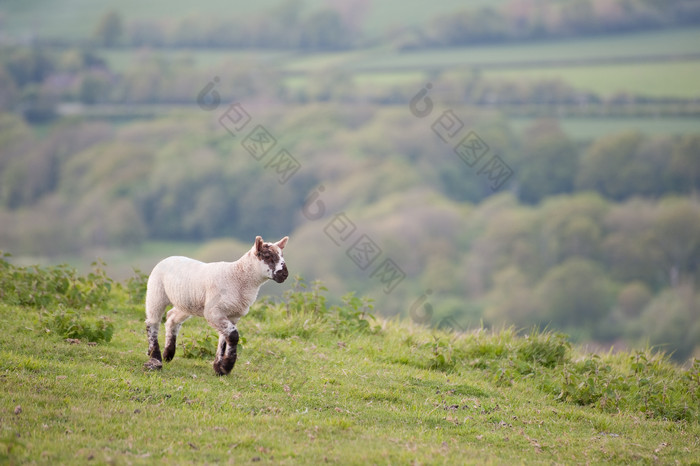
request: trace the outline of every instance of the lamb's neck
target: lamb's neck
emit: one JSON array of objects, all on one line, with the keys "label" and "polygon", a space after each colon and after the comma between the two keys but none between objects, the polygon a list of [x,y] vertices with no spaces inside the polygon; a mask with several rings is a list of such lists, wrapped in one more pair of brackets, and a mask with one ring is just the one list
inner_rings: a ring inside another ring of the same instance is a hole
[{"label": "lamb's neck", "polygon": [[255,264],[251,262],[251,258],[249,253],[248,253],[231,264],[231,272],[233,279],[237,281],[240,287],[242,292],[253,293],[257,294],[259,288],[269,279],[266,277],[261,277],[258,272]]}]

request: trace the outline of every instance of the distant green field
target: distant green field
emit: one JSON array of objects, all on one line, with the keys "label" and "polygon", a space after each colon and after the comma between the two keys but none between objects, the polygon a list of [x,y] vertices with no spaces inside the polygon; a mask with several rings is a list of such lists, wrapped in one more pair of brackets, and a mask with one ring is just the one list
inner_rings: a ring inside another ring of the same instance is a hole
[{"label": "distant green field", "polygon": [[[486,78],[516,80],[560,79],[577,88],[598,93],[604,96],[624,92],[653,97],[695,98],[700,96],[700,60],[674,60],[677,56],[694,54],[699,50],[695,44],[700,43],[700,28],[696,28],[564,41],[425,50],[402,53],[384,48],[360,52],[290,56],[286,63],[284,55],[279,57],[282,70],[302,75],[330,68],[338,68],[357,75],[356,83],[363,85],[391,85],[420,80],[426,72],[446,72],[479,69]],[[631,62],[615,63],[615,57],[623,57]],[[583,61],[577,65],[570,61]]]},{"label": "distant green field", "polygon": [[700,28],[683,29],[570,40],[455,48],[401,52],[385,47],[330,53],[300,54],[288,51],[272,50],[166,49],[136,52],[132,49],[104,49],[100,51],[114,71],[122,72],[137,65],[146,53],[170,61],[187,61],[190,65],[203,70],[229,63],[254,61],[293,75],[285,78],[285,85],[298,89],[306,85],[306,77],[332,69],[341,70],[353,75],[357,85],[386,87],[421,81],[427,73],[461,73],[476,69],[489,79],[527,80],[560,79],[574,87],[607,96],[620,92],[655,97],[695,98],[700,96],[700,59],[679,59],[697,53],[700,40]]},{"label": "distant green field", "polygon": [[655,97],[696,98],[700,96],[700,60],[687,61],[623,64],[610,64],[595,66],[577,66],[524,69],[492,70],[485,71],[483,75],[488,79],[527,80],[560,79],[578,89],[591,91],[603,96],[607,96],[617,93],[625,93]]},{"label": "distant green field", "polygon": [[496,67],[501,68],[515,68],[556,66],[563,61],[578,60],[613,60],[620,57],[640,60],[646,57],[670,57],[697,53],[700,40],[700,28],[681,29],[555,41],[514,43],[466,47],[430,49],[407,52],[400,52],[386,48],[370,50],[362,54],[356,52],[307,55],[289,62],[284,69],[291,71],[309,71],[327,67],[331,56],[334,64],[350,71],[360,71],[434,69],[444,70],[448,69]]},{"label": "distant green field", "polygon": [[376,85],[381,86],[390,86],[401,85],[409,83],[421,84],[426,78],[427,73],[417,70],[414,71],[391,72],[379,73],[359,73],[355,75],[355,83],[363,87]]},{"label": "distant green field", "polygon": [[99,55],[106,60],[110,69],[119,73],[138,67],[140,61],[147,57],[164,60],[170,62],[187,62],[188,66],[203,70],[219,67],[227,63],[248,63],[252,62],[263,63],[273,67],[282,62],[286,61],[293,53],[288,51],[207,49],[198,50],[192,49],[158,49],[138,50],[126,48],[128,49],[99,49]]}]

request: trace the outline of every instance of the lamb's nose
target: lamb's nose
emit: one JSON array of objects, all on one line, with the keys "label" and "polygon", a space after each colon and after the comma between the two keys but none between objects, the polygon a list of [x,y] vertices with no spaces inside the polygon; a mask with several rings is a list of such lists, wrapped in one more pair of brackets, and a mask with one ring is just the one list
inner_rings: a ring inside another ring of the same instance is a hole
[{"label": "lamb's nose", "polygon": [[280,271],[276,272],[275,275],[274,279],[279,283],[281,283],[285,281],[288,277],[288,271],[285,263]]}]

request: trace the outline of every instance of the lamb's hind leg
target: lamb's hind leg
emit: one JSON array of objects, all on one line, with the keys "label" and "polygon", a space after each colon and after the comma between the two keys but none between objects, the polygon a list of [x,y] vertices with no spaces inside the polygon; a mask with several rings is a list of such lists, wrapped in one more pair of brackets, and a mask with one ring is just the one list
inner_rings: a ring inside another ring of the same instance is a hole
[{"label": "lamb's hind leg", "polygon": [[176,351],[176,339],[182,324],[192,316],[176,308],[174,308],[167,312],[167,318],[165,326],[166,332],[166,342],[163,354],[163,359],[167,362],[172,360]]},{"label": "lamb's hind leg", "polygon": [[157,370],[162,368],[162,357],[158,341],[158,336],[161,319],[169,302],[161,284],[156,280],[155,281],[153,273],[148,283],[146,299],[146,327],[148,339],[148,349],[149,361],[144,364],[145,368],[151,370]]},{"label": "lamb's hind leg", "polygon": [[145,368],[151,370],[158,370],[162,368],[162,357],[158,341],[159,323],[147,323],[146,326],[149,344],[148,351],[149,360],[144,365]]}]

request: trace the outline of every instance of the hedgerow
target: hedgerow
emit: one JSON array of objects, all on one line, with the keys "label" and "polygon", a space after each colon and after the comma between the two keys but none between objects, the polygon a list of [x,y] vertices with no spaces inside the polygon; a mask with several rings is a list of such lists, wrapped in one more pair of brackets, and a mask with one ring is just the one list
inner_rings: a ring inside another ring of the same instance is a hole
[{"label": "hedgerow", "polygon": [[91,272],[86,275],[79,275],[75,269],[64,264],[55,266],[43,267],[36,265],[25,267],[12,264],[6,259],[11,255],[0,251],[0,301],[9,304],[39,308],[55,307],[60,305],[70,308],[99,308],[104,306],[110,297],[113,280],[106,275],[104,262],[99,261],[93,262]]}]

